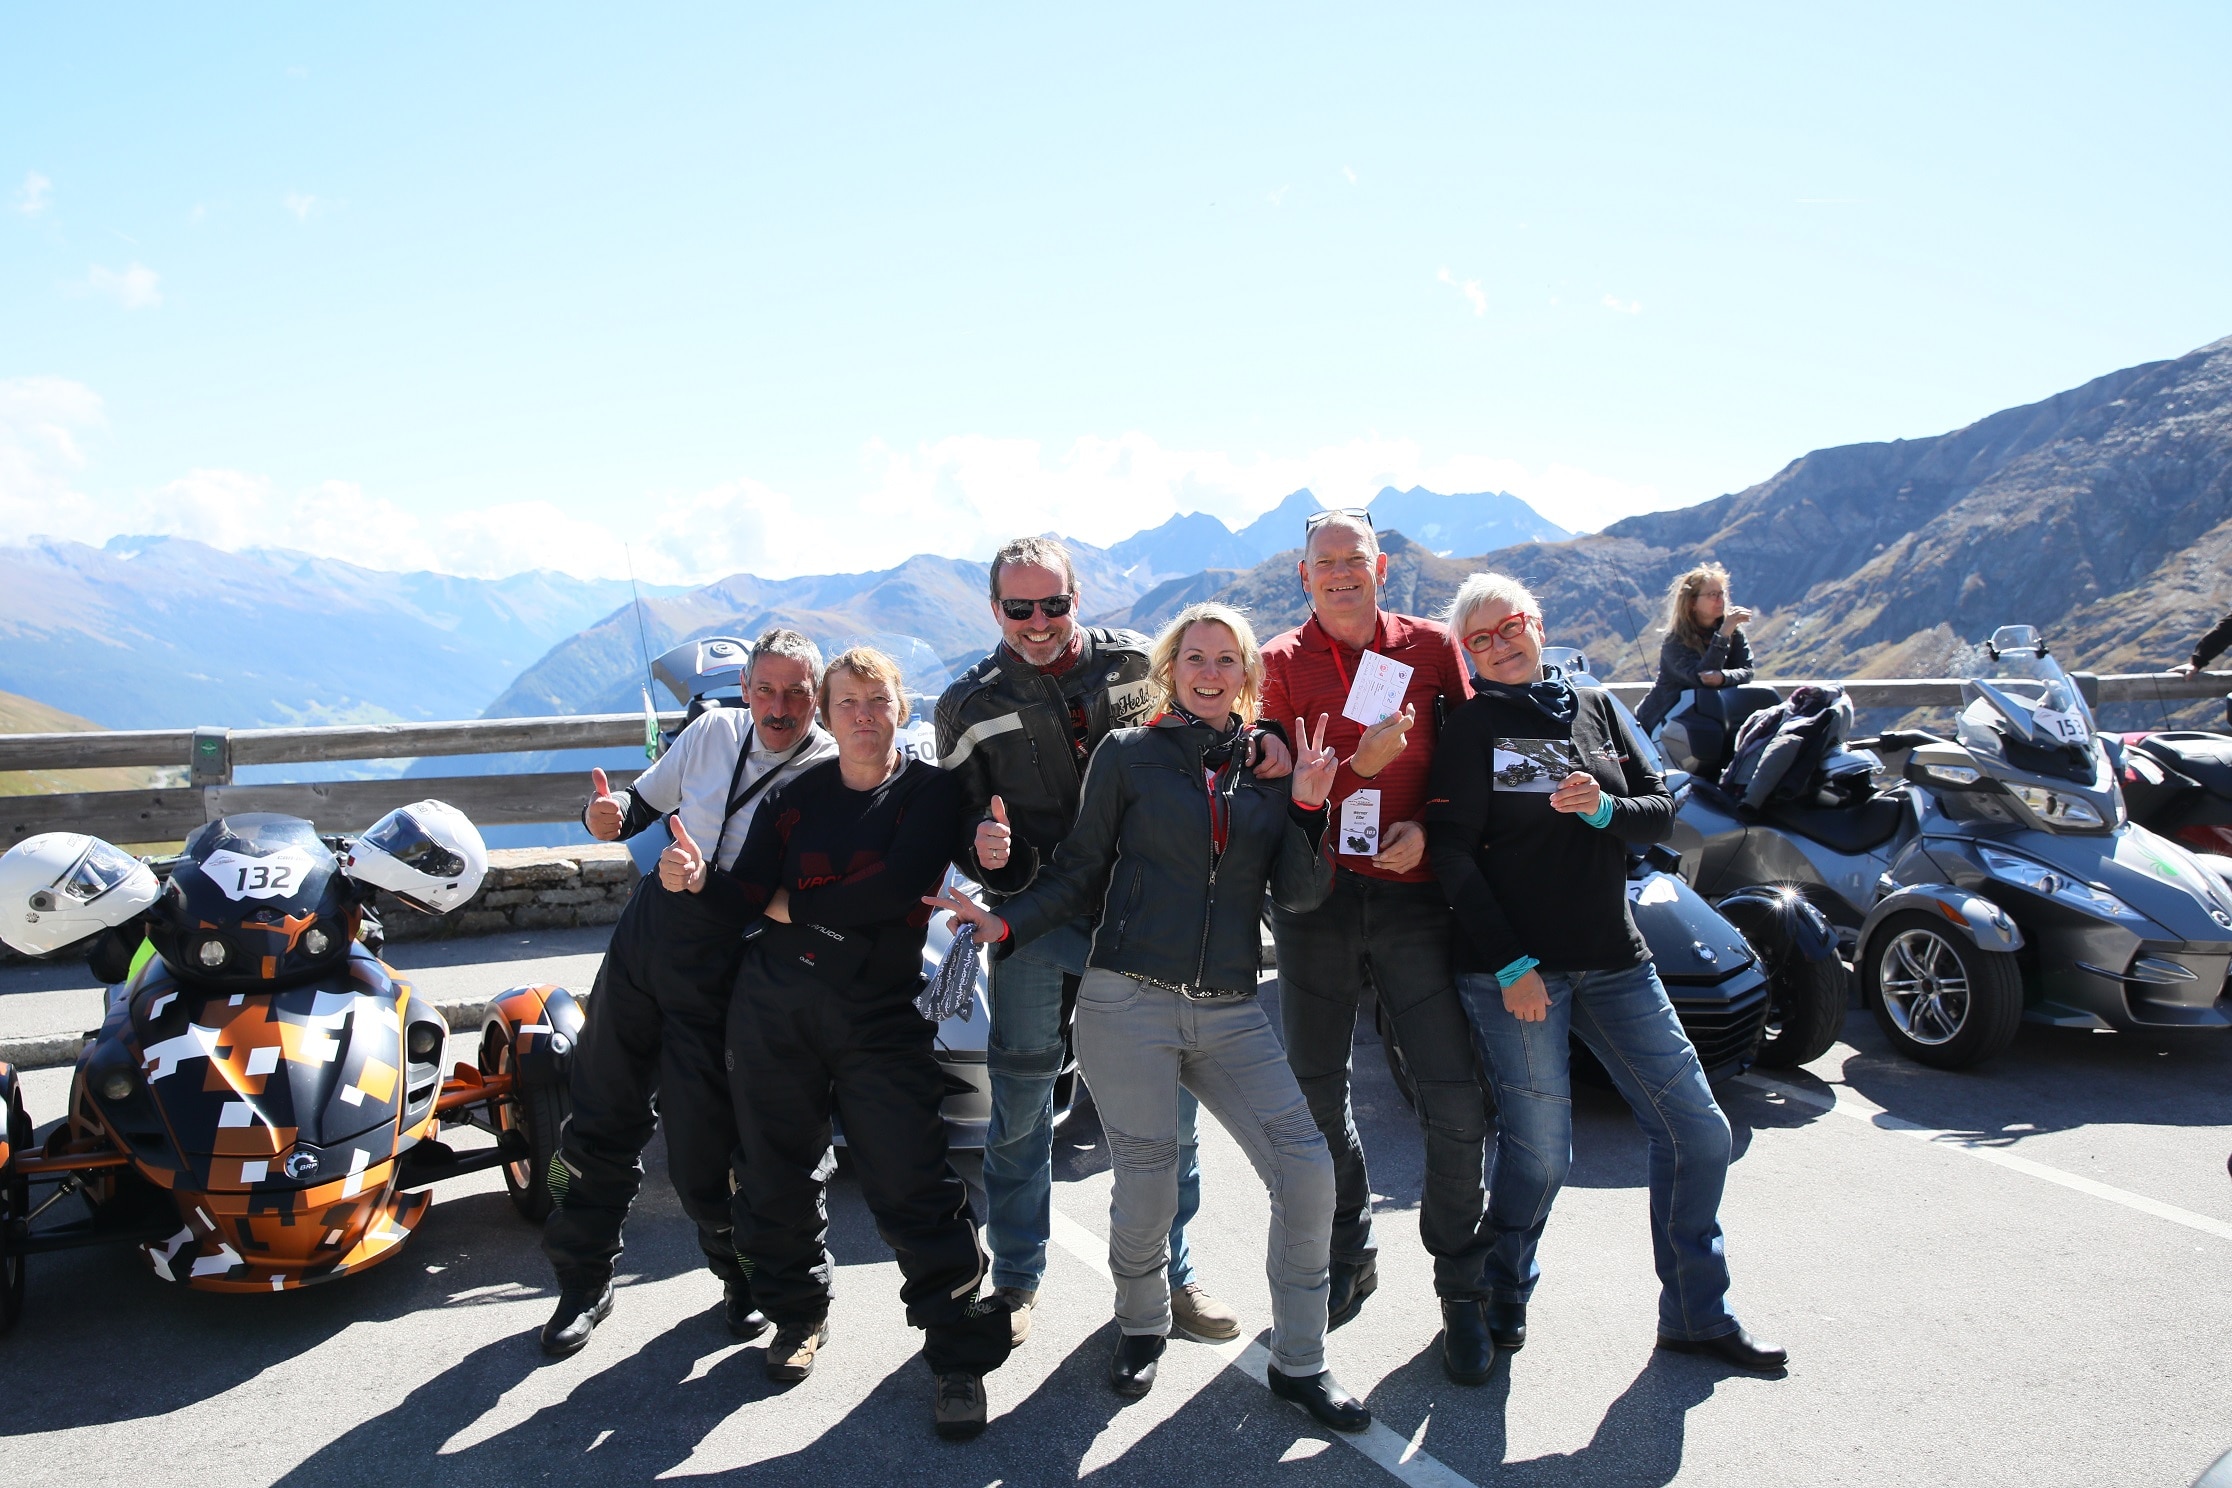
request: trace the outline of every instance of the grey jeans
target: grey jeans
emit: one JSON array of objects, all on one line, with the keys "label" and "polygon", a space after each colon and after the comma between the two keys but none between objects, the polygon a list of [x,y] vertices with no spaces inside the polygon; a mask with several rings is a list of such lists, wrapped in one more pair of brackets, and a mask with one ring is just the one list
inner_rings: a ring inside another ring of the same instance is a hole
[{"label": "grey jeans", "polygon": [[1115,1316],[1126,1335],[1165,1335],[1171,1328],[1170,1291],[1166,1271],[1169,1231],[1178,1206],[1178,1108],[1180,1087],[1191,1092],[1244,1148],[1269,1192],[1271,1212],[1266,1263],[1273,1299],[1273,1360],[1282,1373],[1305,1377],[1323,1371],[1334,1178],[1329,1152],[1269,1022],[1255,997],[1204,1003],[1103,969],[1088,969],[1079,988],[1075,1033],[1077,1051],[1109,1144],[1113,1173],[1109,1262],[1116,1284]]}]

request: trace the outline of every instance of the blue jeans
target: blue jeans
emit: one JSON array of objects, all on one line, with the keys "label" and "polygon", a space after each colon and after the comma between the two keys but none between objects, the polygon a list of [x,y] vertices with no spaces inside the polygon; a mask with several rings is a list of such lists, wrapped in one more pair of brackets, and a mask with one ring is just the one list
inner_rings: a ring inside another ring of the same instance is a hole
[{"label": "blue jeans", "polygon": [[1524,1023],[1507,1011],[1494,975],[1462,974],[1458,983],[1496,1089],[1500,1115],[1491,1168],[1485,1281],[1494,1300],[1526,1302],[1539,1278],[1537,1248],[1553,1202],[1571,1167],[1572,1134],[1568,1038],[1575,1035],[1596,1055],[1631,1108],[1648,1144],[1650,1214],[1655,1264],[1661,1283],[1659,1334],[1692,1342],[1725,1335],[1739,1326],[1726,1303],[1728,1276],[1718,1211],[1732,1150],[1730,1131],[1693,1049],[1650,962],[1626,970],[1543,974],[1550,998],[1545,1020]]},{"label": "blue jeans", "polygon": [[[1090,943],[1090,926],[1083,919],[1046,934],[990,966],[991,1021],[988,1054],[993,1109],[982,1160],[989,1213],[984,1237],[993,1255],[992,1286],[1037,1290],[1044,1275],[1050,1228],[1053,1088],[1063,1060],[1064,976],[1081,977]],[[1200,1207],[1196,1098],[1181,1090],[1178,1105],[1178,1208],[1169,1233],[1168,1283],[1175,1290],[1195,1280],[1184,1228]]]}]

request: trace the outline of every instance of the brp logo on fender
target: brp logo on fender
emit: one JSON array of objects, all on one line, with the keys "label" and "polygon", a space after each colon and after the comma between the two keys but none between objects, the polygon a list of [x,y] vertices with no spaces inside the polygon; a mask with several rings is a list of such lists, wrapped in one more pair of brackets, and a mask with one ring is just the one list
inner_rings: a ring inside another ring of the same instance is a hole
[{"label": "brp logo on fender", "polygon": [[284,1172],[289,1178],[301,1179],[315,1172],[319,1166],[319,1159],[314,1153],[298,1150],[287,1159],[284,1165]]}]

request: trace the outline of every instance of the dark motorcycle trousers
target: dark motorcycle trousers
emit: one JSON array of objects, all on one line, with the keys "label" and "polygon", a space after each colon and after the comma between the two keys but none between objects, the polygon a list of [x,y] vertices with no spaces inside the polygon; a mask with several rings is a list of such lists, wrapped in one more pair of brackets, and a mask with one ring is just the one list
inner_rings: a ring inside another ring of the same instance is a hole
[{"label": "dark motorcycle trousers", "polygon": [[1331,1253],[1334,1262],[1358,1262],[1376,1254],[1371,1227],[1371,1181],[1354,1119],[1351,1086],[1354,1034],[1362,988],[1372,986],[1415,1085],[1426,1158],[1419,1224],[1422,1243],[1434,1258],[1436,1291],[1445,1298],[1481,1297],[1486,1254],[1484,1170],[1489,1103],[1469,1022],[1455,984],[1450,954],[1451,914],[1438,884],[1404,884],[1337,870],[1332,892],[1320,907],[1302,914],[1273,907],[1283,1035],[1289,1062],[1333,1158],[1336,1187]]},{"label": "dark motorcycle trousers", "polygon": [[941,1108],[947,1081],[934,1056],[934,1028],[912,1005],[920,981],[882,989],[832,986],[788,959],[756,947],[745,952],[730,1006],[727,1047],[741,1153],[733,1212],[737,1248],[749,1270],[756,1302],[779,1325],[812,1325],[828,1315],[835,1266],[828,1252],[827,1182],[833,1170],[832,1116],[840,1122],[864,1199],[899,1265],[907,1320],[925,1331],[924,1355],[933,1371],[988,1372],[1006,1361],[1011,1323],[1005,1310],[974,1306],[987,1270],[963,1182],[950,1165]]},{"label": "dark motorcycle trousers", "polygon": [[545,1224],[543,1245],[562,1286],[597,1286],[609,1279],[622,1248],[622,1226],[644,1178],[642,1155],[656,1128],[664,1128],[669,1178],[685,1212],[693,1219],[709,1268],[727,1283],[744,1283],[731,1232],[731,1171],[736,1127],[723,1060],[729,995],[740,953],[740,925],[697,896],[667,891],[649,874],[641,879],[615,928],[589,998],[585,1028],[570,1061],[571,1112],[562,1134],[553,1190],[559,1202]]}]

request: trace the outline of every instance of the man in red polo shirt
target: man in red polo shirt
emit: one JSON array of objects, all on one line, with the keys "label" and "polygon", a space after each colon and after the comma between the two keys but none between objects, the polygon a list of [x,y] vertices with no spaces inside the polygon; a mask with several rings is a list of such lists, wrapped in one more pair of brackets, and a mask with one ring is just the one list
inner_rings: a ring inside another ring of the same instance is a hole
[{"label": "man in red polo shirt", "polygon": [[[1337,1185],[1329,1307],[1332,1327],[1351,1319],[1377,1285],[1367,1168],[1351,1110],[1350,1067],[1360,988],[1370,980],[1415,1083],[1427,1163],[1419,1222],[1444,1312],[1444,1368],[1459,1384],[1483,1383],[1495,1357],[1483,1305],[1485,1105],[1473,1040],[1451,967],[1451,910],[1423,856],[1422,814],[1436,733],[1436,701],[1467,698],[1466,668],[1445,629],[1433,621],[1384,612],[1377,605],[1387,563],[1366,512],[1328,511],[1311,518],[1298,573],[1313,610],[1310,620],[1264,645],[1264,718],[1331,717],[1327,740],[1344,759],[1331,794],[1332,828],[1325,846],[1336,868],[1334,890],[1320,908],[1302,914],[1273,909],[1284,1035],[1289,1061],[1334,1158]],[[1368,728],[1342,715],[1353,683],[1371,652],[1411,668],[1400,710]]]}]

